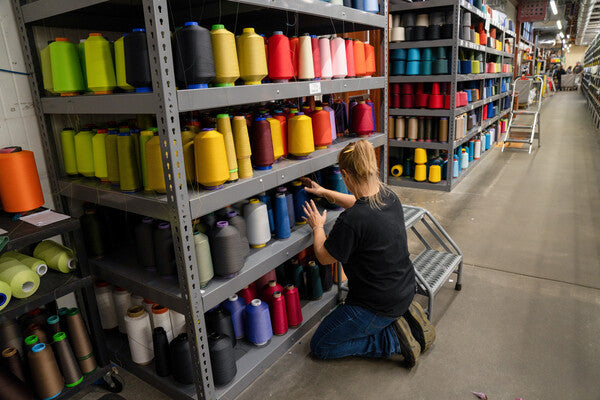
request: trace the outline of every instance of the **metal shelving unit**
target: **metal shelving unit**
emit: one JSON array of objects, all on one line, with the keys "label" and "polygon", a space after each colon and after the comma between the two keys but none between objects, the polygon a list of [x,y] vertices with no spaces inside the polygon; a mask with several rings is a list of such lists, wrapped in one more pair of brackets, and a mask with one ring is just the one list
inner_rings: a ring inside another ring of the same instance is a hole
[{"label": "metal shelving unit", "polygon": [[[513,32],[493,22],[484,12],[463,0],[437,0],[433,1],[407,3],[395,1],[390,5],[390,13],[400,13],[414,11],[422,11],[426,12],[434,8],[444,7],[448,9],[452,8],[453,22],[453,39],[429,41],[390,43],[390,49],[402,49],[432,47],[451,47],[451,73],[446,75],[410,76],[390,76],[390,83],[443,82],[450,82],[450,93],[451,103],[449,109],[412,109],[390,108],[389,116],[448,117],[449,123],[448,142],[411,142],[406,140],[388,139],[389,147],[409,149],[422,148],[439,151],[446,151],[449,155],[456,149],[480,133],[484,129],[496,123],[509,111],[504,109],[495,117],[483,121],[460,138],[456,139],[455,117],[475,110],[481,122],[483,106],[501,101],[512,94],[508,87],[504,92],[500,92],[501,80],[513,76],[513,72],[470,74],[459,74],[457,63],[459,52],[466,49],[482,53],[484,60],[488,60],[488,55],[498,57],[497,61],[503,64],[513,61],[514,54],[467,41],[459,38],[461,11],[467,11],[473,14],[473,18],[479,21],[483,21],[497,29],[498,40],[504,43],[505,38],[516,36]],[[495,79],[496,94],[473,102],[463,107],[456,107],[456,94],[459,82],[467,82],[476,81],[481,93],[486,79]],[[458,179],[447,179],[435,184],[427,182],[417,182],[411,179],[389,177],[388,182],[393,185],[450,191],[463,179],[466,173],[462,173]],[[452,176],[452,163],[446,163],[446,176]],[[469,171],[478,163],[472,163]]]},{"label": "metal shelving unit", "polygon": [[587,50],[584,56],[583,65],[585,67],[581,84],[581,91],[586,99],[586,103],[596,129],[600,129],[600,75],[598,66],[600,63],[600,37],[596,37]]},{"label": "metal shelving unit", "polygon": [[[229,280],[215,278],[205,289],[200,289],[192,234],[193,219],[334,164],[342,147],[357,138],[342,137],[327,149],[315,151],[307,160],[286,160],[276,163],[270,171],[255,171],[252,178],[238,181],[215,191],[190,189],[187,185],[180,136],[179,113],[333,93],[381,90],[380,130],[387,133],[387,67],[388,59],[387,2],[383,3],[381,15],[373,14],[321,1],[303,0],[254,0],[222,1],[212,0],[192,5],[186,0],[135,0],[124,2],[117,0],[36,0],[21,5],[22,0],[13,0],[31,79],[34,103],[47,153],[53,190],[59,201],[79,211],[81,203],[85,201],[166,220],[171,223],[179,279],[163,279],[138,267],[130,249],[120,249],[107,256],[90,261],[93,274],[167,306],[185,315],[194,367],[195,385],[179,385],[170,378],[158,378],[151,365],[143,367],[132,363],[125,339],[109,337],[108,347],[113,360],[175,399],[228,399],[238,394],[324,316],[335,304],[338,294],[336,287],[320,300],[303,303],[304,323],[297,329],[276,337],[265,347],[236,346],[238,372],[233,382],[224,387],[214,388],[203,313],[310,245],[312,232],[307,226],[296,227],[287,240],[273,240],[264,248],[252,251],[239,275]],[[171,22],[188,20],[190,15],[201,16],[201,24],[206,26],[223,18],[227,26],[250,26],[268,32],[286,25],[296,12],[295,21],[302,30],[317,34],[345,33],[373,29],[381,31],[380,77],[281,83],[194,90],[177,90],[173,77],[173,61],[170,38]],[[37,57],[31,50],[36,48],[33,26],[98,29],[122,32],[138,26],[146,28],[153,83],[153,93],[112,94],[100,96],[84,95],[69,98],[42,97],[38,88],[41,78]],[[158,123],[167,193],[162,195],[144,193],[126,194],[93,180],[67,177],[61,171],[57,137],[64,123],[64,115],[154,114]],[[376,133],[367,138],[375,147],[379,146],[382,176],[387,170],[387,138],[385,133]],[[329,211],[327,226],[329,230],[339,212]]]}]

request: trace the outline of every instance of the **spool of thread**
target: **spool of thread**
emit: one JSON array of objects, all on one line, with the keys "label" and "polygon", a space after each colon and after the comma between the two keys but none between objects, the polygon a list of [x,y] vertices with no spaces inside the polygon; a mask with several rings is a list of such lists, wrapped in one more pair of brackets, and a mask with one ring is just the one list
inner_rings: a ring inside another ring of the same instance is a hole
[{"label": "spool of thread", "polygon": [[212,26],[210,34],[214,59],[215,75],[213,82],[217,87],[233,86],[235,81],[239,78],[240,74],[236,48],[235,37],[233,33],[225,29],[225,25],[216,24]]},{"label": "spool of thread", "polygon": [[285,334],[288,330],[288,324],[286,307],[285,298],[282,294],[282,291],[277,291],[272,294],[271,299],[270,307],[271,311],[271,321],[274,335],[281,335]]},{"label": "spool of thread", "polygon": [[247,250],[243,245],[242,238],[237,228],[231,225],[226,220],[217,222],[211,238],[211,250],[213,270],[216,275],[228,278],[236,275],[243,267]]},{"label": "spool of thread", "polygon": [[253,176],[251,160],[251,149],[246,120],[244,116],[235,116],[233,120],[233,131],[235,148],[238,166],[239,178],[249,178]]},{"label": "spool of thread", "polygon": [[441,166],[439,165],[431,165],[429,168],[428,180],[432,183],[437,183],[441,181]]},{"label": "spool of thread", "polygon": [[[138,165],[136,147],[139,146],[139,138],[136,145],[136,138],[129,132],[119,132],[117,139],[117,144],[119,172],[119,180],[121,190],[127,193],[131,193],[140,189],[140,174]],[[146,152],[148,156],[148,151],[146,148]]]},{"label": "spool of thread", "polygon": [[173,330],[173,332],[174,336],[178,336],[186,332],[186,320],[184,315],[179,313],[172,310],[170,310],[171,323]]},{"label": "spool of thread", "polygon": [[36,344],[40,342],[37,336],[33,335],[28,335],[30,336],[25,337],[24,343],[26,348],[26,352],[30,352],[32,347]]},{"label": "spool of thread", "polygon": [[244,216],[247,226],[247,235],[248,241],[251,247],[256,248],[264,247],[271,237],[267,208],[266,204],[261,202],[257,199],[250,199],[249,203],[244,206]]},{"label": "spool of thread", "polygon": [[177,382],[188,385],[194,383],[194,375],[193,373],[194,369],[191,356],[191,350],[188,339],[187,333],[182,333],[170,343],[171,359],[172,373],[173,377]]},{"label": "spool of thread", "polygon": [[336,37],[331,40],[331,46],[332,72],[332,77],[338,79],[345,78],[348,74],[348,68],[346,58],[347,58],[344,38]]},{"label": "spool of thread", "polygon": [[17,378],[21,381],[25,383],[27,382],[26,378],[25,369],[19,353],[17,349],[13,347],[6,347],[2,352],[2,362],[5,367]]},{"label": "spool of thread", "polygon": [[2,400],[34,400],[34,395],[29,387],[8,370],[0,370],[0,391]]},{"label": "spool of thread", "polygon": [[302,181],[293,181],[292,184],[292,189],[294,209],[295,221],[295,225],[302,225],[307,222],[302,217],[306,216],[303,210],[303,206],[306,201],[308,201],[308,196],[301,182]]},{"label": "spool of thread", "polygon": [[93,349],[81,315],[78,308],[72,308],[67,311],[66,318],[69,335],[69,340],[80,367],[80,368],[84,375],[90,374],[96,370],[97,366],[95,358],[93,354]]},{"label": "spool of thread", "polygon": [[124,318],[127,331],[129,345],[132,361],[140,365],[147,365],[154,359],[154,352],[151,327],[150,322],[150,318],[142,306],[131,306],[128,310]]},{"label": "spool of thread", "polygon": [[102,328],[106,330],[112,330],[118,326],[118,318],[112,291],[108,283],[103,281],[97,281],[94,286],[94,290]]},{"label": "spool of thread", "polygon": [[237,228],[240,235],[242,239],[242,247],[247,250],[244,255],[247,255],[249,251],[249,245],[247,237],[247,225],[243,217],[239,215],[237,211],[233,210],[227,212],[226,216],[228,220],[229,224]]},{"label": "spool of thread", "polygon": [[319,267],[315,261],[310,261],[307,266],[306,274],[307,276],[307,295],[309,300],[317,300],[321,298],[323,294],[323,290],[320,275]]},{"label": "spool of thread", "polygon": [[[154,137],[154,131],[150,130],[144,130],[140,132],[139,141],[139,147],[140,155],[139,153],[140,163],[140,167],[142,178],[142,185],[146,191],[150,191],[147,174],[148,168],[146,148],[146,143]],[[160,163],[162,167],[162,159]],[[186,177],[187,175],[187,169],[186,171]]]},{"label": "spool of thread", "polygon": [[298,50],[298,79],[303,80],[311,80],[315,78],[314,64],[312,54],[312,49],[311,38],[309,34],[305,34],[299,37]]},{"label": "spool of thread", "polygon": [[[277,279],[277,275],[275,270],[271,270],[265,274],[254,282],[254,285],[261,296],[262,298],[262,294],[264,287],[268,286],[269,282],[278,280]],[[257,295],[255,298],[259,298]]]},{"label": "spool of thread", "polygon": [[119,171],[118,154],[118,135],[119,131],[115,129],[110,129],[107,136],[105,141],[107,164],[107,178],[110,183],[114,185],[119,185],[120,181]]},{"label": "spool of thread", "polygon": [[347,78],[351,78],[356,76],[356,72],[354,56],[354,49],[353,40],[351,39],[345,39],[346,64],[347,66]]},{"label": "spool of thread", "polygon": [[298,158],[307,158],[314,150],[314,140],[312,124],[312,119],[302,113],[298,113],[288,121],[288,150],[290,154]]},{"label": "spool of thread", "polygon": [[439,122],[439,133],[438,140],[441,142],[447,142],[448,138],[448,118],[442,117]]},{"label": "spool of thread", "polygon": [[14,251],[5,252],[2,256],[3,258],[6,257],[14,259],[25,265],[41,277],[46,274],[48,268],[44,261],[34,258]]},{"label": "spool of thread", "polygon": [[200,284],[203,289],[213,277],[214,273],[209,242],[208,237],[203,233],[196,231],[194,234],[195,251],[198,269]]},{"label": "spool of thread", "polygon": [[147,187],[144,187],[149,191],[155,191],[159,193],[166,193],[166,185],[163,170],[162,156],[161,155],[160,139],[158,135],[154,135],[153,137],[146,141],[145,146],[146,170]]},{"label": "spool of thread", "polygon": [[366,70],[366,58],[365,43],[357,39],[356,38],[353,42],[353,46],[354,60],[355,70],[356,76],[361,77],[367,75]]},{"label": "spool of thread", "polygon": [[105,129],[98,129],[96,134],[92,138],[92,143],[94,174],[98,178],[103,182],[107,182],[108,180],[107,162],[106,153],[106,140],[108,131]]},{"label": "spool of thread", "polygon": [[165,330],[161,327],[153,328],[152,337],[155,369],[157,376],[164,377],[171,375],[170,353],[169,344]]},{"label": "spool of thread", "polygon": [[289,221],[288,211],[286,198],[285,194],[281,193],[277,193],[275,197],[274,209],[275,229],[276,237],[279,239],[285,239],[290,237],[291,233]]},{"label": "spool of thread", "polygon": [[40,63],[42,74],[43,81],[43,86],[46,91],[51,94],[56,94],[53,87],[53,80],[51,66],[51,62],[49,46],[54,41],[52,40],[47,42],[47,46],[40,50]]},{"label": "spool of thread", "polygon": [[365,56],[366,72],[366,76],[373,76],[376,72],[375,50],[374,46],[365,42]]},{"label": "spool of thread", "polygon": [[151,324],[152,330],[159,327],[163,328],[166,333],[168,340],[170,341],[174,338],[173,332],[170,315],[170,310],[166,307],[159,304],[153,304],[151,308]]},{"label": "spool of thread", "polygon": [[238,180],[238,169],[233,136],[230,119],[228,114],[217,114],[217,129],[223,136],[229,171],[229,177],[228,181],[232,182]]},{"label": "spool of thread", "polygon": [[153,229],[154,219],[147,217],[141,219],[139,223],[135,225],[134,232],[137,258],[140,265],[146,268],[151,268],[155,267],[153,233]]},{"label": "spool of thread", "polygon": [[94,177],[95,173],[94,169],[94,165],[93,138],[94,134],[90,131],[81,131],[76,134],[74,138],[76,159],[78,172],[82,175],[88,177]]},{"label": "spool of thread", "polygon": [[33,382],[38,396],[43,399],[50,399],[56,397],[61,393],[64,386],[64,381],[55,358],[54,354],[51,349],[42,343],[37,343],[28,354],[28,362],[31,374],[35,378]]},{"label": "spool of thread", "polygon": [[311,113],[310,117],[312,121],[312,127],[314,144],[316,149],[323,149],[332,144],[331,122],[329,113],[321,107],[315,107],[315,111]]},{"label": "spool of thread", "polygon": [[30,323],[24,331],[24,335],[28,336],[33,336],[39,339],[35,342],[50,344],[52,342],[48,340],[48,337],[44,331],[39,323]]},{"label": "spool of thread", "polygon": [[366,136],[370,135],[373,131],[373,120],[371,107],[362,101],[353,108],[351,116],[352,120],[352,129],[357,135],[362,136]]},{"label": "spool of thread", "polygon": [[0,301],[4,300],[3,306],[7,305],[10,299],[11,295],[17,298],[26,298],[34,294],[38,289],[40,282],[39,275],[23,264],[19,261],[8,257],[2,257],[0,260],[0,280],[10,286],[7,288],[4,284],[0,291]]},{"label": "spool of thread", "polygon": [[51,240],[44,240],[37,245],[33,253],[33,257],[44,261],[49,268],[65,273],[69,273],[76,268],[76,261],[75,256],[72,250]]},{"label": "spool of thread", "polygon": [[110,94],[116,86],[116,80],[111,48],[110,43],[99,33],[91,33],[84,43],[85,63],[87,84],[88,88],[96,94]]},{"label": "spool of thread", "polygon": [[305,275],[304,269],[297,258],[293,258],[290,262],[286,267],[287,282],[291,282],[298,290],[299,297],[304,298],[306,294],[306,290]]},{"label": "spool of thread", "polygon": [[135,91],[134,87],[127,83],[126,74],[125,54],[124,45],[124,37],[128,35],[124,33],[122,37],[114,41],[115,72],[116,78],[116,85],[121,89],[127,92]]},{"label": "spool of thread", "polygon": [[176,268],[174,251],[170,223],[166,222],[160,222],[153,231],[154,254],[155,264],[159,275],[165,277],[172,276],[176,276],[177,273]]},{"label": "spool of thread", "polygon": [[239,59],[240,75],[246,85],[253,85],[260,84],[263,78],[267,76],[268,70],[264,43],[264,39],[260,36],[256,34],[254,28],[244,28],[242,35],[238,36],[236,40],[237,48],[237,52]]},{"label": "spool of thread", "polygon": [[327,292],[331,289],[333,285],[333,281],[332,266],[330,265],[322,265],[318,264],[320,277],[321,281],[322,290],[323,292]]},{"label": "spool of thread", "polygon": [[286,315],[289,327],[294,328],[298,326],[302,323],[302,314],[300,300],[298,290],[294,285],[287,285],[285,288],[284,293],[286,309]]},{"label": "spool of thread", "polygon": [[271,202],[271,197],[265,194],[267,193],[263,192],[258,195],[258,199],[262,202],[266,204],[267,208],[267,212],[269,223],[269,225],[271,233],[274,233],[275,229],[275,227],[273,213]]},{"label": "spool of thread", "polygon": [[136,88],[136,92],[145,93],[152,91],[152,79],[150,71],[149,55],[148,51],[145,28],[134,28],[131,33],[124,37],[124,50],[125,56],[126,74],[129,84]]},{"label": "spool of thread", "polygon": [[418,119],[415,117],[409,117],[408,120],[408,127],[407,131],[408,135],[408,140],[413,141],[417,140],[418,130]]},{"label": "spool of thread", "polygon": [[378,0],[364,0],[364,11],[372,13],[376,13],[375,14],[379,12],[379,7]]},{"label": "spool of thread", "polygon": [[274,162],[274,154],[272,137],[270,129],[270,123],[263,117],[257,117],[254,121],[252,125],[251,148],[252,146],[252,162],[256,169],[261,170],[271,169]]},{"label": "spool of thread", "polygon": [[298,37],[295,36],[290,39],[290,47],[292,62],[294,73],[294,77],[297,78],[298,76],[298,58],[299,48],[298,50],[299,41]]},{"label": "spool of thread", "polygon": [[199,26],[197,22],[186,22],[183,27],[175,32],[174,39],[175,76],[178,87],[182,88],[193,89],[206,88],[208,85],[216,76],[211,34],[206,28]]},{"label": "spool of thread", "polygon": [[[195,169],[194,141],[195,135],[197,134],[190,130],[185,130],[181,132],[182,136],[182,140],[183,148],[186,179],[189,184],[192,184],[196,182]],[[162,166],[162,159],[161,161],[161,168]],[[163,179],[164,182],[164,176]]]},{"label": "spool of thread", "polygon": [[334,110],[330,107],[329,107],[328,103],[322,103],[323,107],[323,111],[324,110],[329,113],[330,121],[330,127],[332,135],[332,142],[337,138],[336,129],[337,129],[335,121],[335,114]]},{"label": "spool of thread", "polygon": [[285,82],[294,77],[294,67],[292,61],[292,55],[289,38],[285,36],[282,31],[275,31],[268,41],[268,66],[269,78],[275,82]]},{"label": "spool of thread", "polygon": [[61,131],[61,144],[63,159],[63,163],[65,171],[68,175],[77,175],[78,173],[75,146],[75,131],[71,128],[66,128]]},{"label": "spool of thread", "polygon": [[282,137],[282,129],[281,122],[277,119],[270,117],[266,119],[270,126],[270,130],[271,134],[273,150],[274,160],[276,161],[281,158],[284,154],[283,142]]},{"label": "spool of thread", "polygon": [[287,133],[287,119],[286,117],[281,110],[276,110],[274,115],[273,118],[277,119],[280,123],[281,139],[283,151],[283,156],[286,156],[288,154]]},{"label": "spool of thread", "polygon": [[287,205],[288,217],[289,224],[290,228],[291,229],[295,224],[294,205],[293,196],[284,186],[276,188],[278,193],[283,193],[285,196]]},{"label": "spool of thread", "polygon": [[319,45],[319,40],[315,35],[311,35],[311,44],[312,52],[313,66],[315,77],[317,80],[321,79],[321,59]]},{"label": "spool of thread", "polygon": [[[145,311],[150,315],[152,312],[152,306],[157,303],[154,303],[154,302],[150,300],[145,298],[142,302],[142,306],[143,306]],[[150,319],[151,325],[153,324],[152,319]],[[132,307],[135,304],[131,304]]]},{"label": "spool of thread", "polygon": [[211,310],[205,314],[206,328],[209,334],[213,333],[217,333],[231,338],[232,342],[232,346],[235,346],[236,340],[232,318],[231,314],[226,308],[218,307],[212,310]]},{"label": "spool of thread", "polygon": [[320,60],[321,79],[331,79],[333,75],[332,62],[331,47],[329,38],[319,38],[318,41]]},{"label": "spool of thread", "polygon": [[233,327],[235,339],[240,339],[244,337],[243,311],[246,305],[246,301],[241,297],[237,295],[233,295],[226,300],[223,304],[223,307],[228,310],[231,316]]},{"label": "spool of thread", "polygon": [[222,386],[227,384],[232,381],[235,376],[237,371],[232,340],[229,336],[217,333],[213,333],[208,336],[209,351],[214,384],[217,386]]},{"label": "spool of thread", "polygon": [[212,129],[206,128],[194,138],[194,150],[196,161],[196,180],[209,190],[219,189],[230,177],[227,161],[227,154],[223,135]]},{"label": "spool of thread", "polygon": [[[261,300],[265,303],[270,306],[272,301],[273,297],[272,297],[275,292],[279,292],[283,291],[283,287],[274,280],[270,280],[262,289],[261,296]],[[277,275],[273,269],[273,277],[274,279]]]},{"label": "spool of thread", "polygon": [[3,319],[0,325],[0,349],[4,349],[10,347],[16,348],[19,353],[23,355],[23,340],[21,336],[20,329],[17,323],[12,319]]},{"label": "spool of thread", "polygon": [[475,159],[479,159],[481,155],[481,141],[479,140],[475,140],[474,145],[474,153],[473,158]]},{"label": "spool of thread", "polygon": [[237,293],[244,301],[246,305],[250,303],[253,299],[258,298],[257,292],[256,291],[256,287],[254,283],[251,283],[251,284],[247,286],[242,289]]},{"label": "spool of thread", "polygon": [[52,346],[62,373],[66,387],[73,387],[79,385],[83,380],[83,376],[71,347],[64,332],[59,332],[55,334],[54,333]]},{"label": "spool of thread", "polygon": [[48,45],[48,53],[50,64],[50,71],[51,75],[50,79],[52,83],[51,92],[58,93],[62,96],[73,96],[78,94],[85,89],[77,48],[75,44],[70,42],[65,37],[60,37]]},{"label": "spool of thread", "polygon": [[123,333],[127,333],[124,318],[126,314],[128,309],[132,306],[131,301],[131,293],[125,289],[118,287],[114,287],[112,293],[119,331],[119,332]]},{"label": "spool of thread", "polygon": [[405,118],[403,117],[397,117],[395,120],[395,135],[396,139],[400,140],[404,140],[406,135],[406,131]]},{"label": "spool of thread", "polygon": [[247,340],[257,346],[262,346],[266,345],[273,335],[268,306],[259,299],[253,299],[246,307],[244,311],[245,331]]}]

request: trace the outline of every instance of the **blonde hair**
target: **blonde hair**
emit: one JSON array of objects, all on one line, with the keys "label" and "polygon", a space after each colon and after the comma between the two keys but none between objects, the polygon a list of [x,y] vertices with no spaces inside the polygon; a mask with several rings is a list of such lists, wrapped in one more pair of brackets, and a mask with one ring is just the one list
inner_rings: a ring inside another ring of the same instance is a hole
[{"label": "blonde hair", "polygon": [[370,207],[379,209],[385,204],[382,199],[383,195],[382,193],[384,186],[379,177],[379,170],[377,160],[374,149],[371,143],[363,139],[349,144],[339,153],[338,162],[340,170],[344,170],[352,181],[361,184],[367,183],[377,185],[380,189],[375,195],[367,197]]}]

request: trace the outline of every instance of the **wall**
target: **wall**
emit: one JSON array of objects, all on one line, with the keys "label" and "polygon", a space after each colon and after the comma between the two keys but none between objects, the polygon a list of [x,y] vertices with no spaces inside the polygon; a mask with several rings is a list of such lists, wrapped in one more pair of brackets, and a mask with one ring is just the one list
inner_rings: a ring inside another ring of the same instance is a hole
[{"label": "wall", "polygon": [[581,61],[583,65],[583,59],[588,46],[572,46],[570,50],[566,55],[565,69],[569,67],[570,66],[574,67],[575,66],[577,61]]},{"label": "wall", "polygon": [[[9,73],[0,71],[0,147],[5,147],[11,145],[17,145],[34,152],[47,207],[52,207],[53,203],[40,136],[37,120],[33,106],[28,76]],[[0,1],[0,68],[9,70],[22,72],[26,70],[24,60],[12,7],[10,1]]]}]

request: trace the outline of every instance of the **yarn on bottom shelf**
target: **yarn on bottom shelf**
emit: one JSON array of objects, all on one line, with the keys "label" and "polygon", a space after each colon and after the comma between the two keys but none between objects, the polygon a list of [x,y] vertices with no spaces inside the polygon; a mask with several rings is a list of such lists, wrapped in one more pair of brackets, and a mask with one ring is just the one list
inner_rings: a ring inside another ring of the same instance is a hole
[{"label": "yarn on bottom shelf", "polygon": [[262,346],[266,345],[273,335],[269,311],[267,304],[258,299],[253,299],[246,307],[244,311],[245,321],[245,331],[247,340],[257,346]]},{"label": "yarn on bottom shelf", "polygon": [[50,399],[59,395],[62,391],[64,386],[64,382],[55,357],[53,351],[43,343],[39,343],[34,345],[28,355],[28,364],[30,369],[31,375],[35,377],[33,381],[36,392],[41,399]]},{"label": "yarn on bottom shelf", "polygon": [[301,307],[299,295],[298,290],[294,285],[287,285],[285,288],[284,293],[286,309],[286,315],[289,327],[294,328],[300,325],[303,320]]},{"label": "yarn on bottom shelf", "polygon": [[235,357],[232,340],[229,336],[218,333],[213,333],[208,336],[208,341],[213,378],[215,386],[222,386],[227,384],[233,380],[237,372]]},{"label": "yarn on bottom shelf", "polygon": [[223,304],[223,307],[228,310],[231,315],[232,322],[235,335],[235,339],[240,339],[244,337],[244,332],[243,311],[246,305],[245,300],[237,295],[233,295],[226,300]]},{"label": "yarn on bottom shelf", "polygon": [[158,376],[165,377],[171,375],[171,368],[169,344],[165,330],[161,327],[153,328],[152,336],[155,365],[155,369]]},{"label": "yarn on bottom shelf", "polygon": [[147,365],[153,360],[154,354],[150,318],[142,306],[134,306],[129,308],[124,318],[132,361],[140,365]]},{"label": "yarn on bottom shelf", "polygon": [[232,346],[236,345],[235,333],[231,314],[226,308],[222,307],[218,307],[209,311],[205,314],[206,326],[207,332],[212,333],[216,333],[228,336],[232,341]]},{"label": "yarn on bottom shelf", "polygon": [[174,379],[178,382],[184,384],[192,384],[194,381],[194,375],[193,373],[194,369],[191,356],[191,351],[188,339],[187,333],[180,333],[170,344],[172,374]]}]

